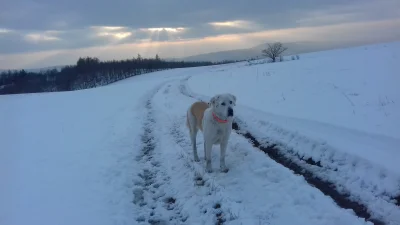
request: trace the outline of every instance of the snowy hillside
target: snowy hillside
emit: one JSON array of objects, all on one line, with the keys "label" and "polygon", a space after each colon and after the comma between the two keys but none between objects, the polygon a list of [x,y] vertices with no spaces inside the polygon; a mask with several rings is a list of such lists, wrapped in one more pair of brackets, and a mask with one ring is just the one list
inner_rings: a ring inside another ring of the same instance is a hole
[{"label": "snowy hillside", "polygon": [[[273,64],[265,64],[250,66],[237,66],[237,68],[228,68],[189,79],[189,85],[194,92],[209,96],[221,92],[238,93],[241,99],[240,104],[252,113],[256,110],[269,114],[262,115],[265,120],[279,126],[304,135],[328,141],[332,145],[337,145],[340,150],[357,154],[361,157],[370,157],[370,160],[382,160],[382,166],[386,166],[396,171],[397,166],[400,155],[398,149],[400,137],[400,93],[399,89],[400,79],[398,62],[400,58],[400,43],[345,49],[302,55],[300,60],[290,61]],[[379,55],[379,60],[372,56]]]},{"label": "snowy hillside", "polygon": [[[300,60],[249,66],[247,62],[226,65],[169,70],[134,77],[100,88],[70,92],[0,96],[1,139],[0,158],[0,173],[3,183],[0,187],[0,225],[31,224],[59,225],[80,224],[190,224],[299,224],[332,225],[379,224],[400,225],[400,105],[400,63],[400,43],[383,44],[300,55]],[[207,101],[215,94],[229,92],[237,96],[236,127],[231,137],[226,155],[228,173],[219,173],[219,147],[213,146],[213,173],[204,172],[202,133],[198,134],[199,163],[194,162],[185,119],[187,107],[198,98]]]}]

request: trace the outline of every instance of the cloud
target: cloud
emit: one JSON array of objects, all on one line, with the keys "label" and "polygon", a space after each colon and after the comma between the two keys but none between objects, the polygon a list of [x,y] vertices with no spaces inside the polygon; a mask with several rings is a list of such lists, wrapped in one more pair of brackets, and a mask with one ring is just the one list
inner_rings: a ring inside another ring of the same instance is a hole
[{"label": "cloud", "polygon": [[3,34],[7,34],[12,32],[13,31],[8,29],[2,28],[0,28],[0,35]]},{"label": "cloud", "polygon": [[129,28],[118,26],[93,26],[89,28],[92,30],[88,31],[93,33],[92,37],[97,38],[105,38],[109,40],[109,44],[114,44],[121,43],[121,41],[133,35],[132,31],[129,31]]},{"label": "cloud", "polygon": [[145,40],[156,41],[171,41],[185,39],[190,29],[181,27],[156,27],[133,29],[129,27],[117,26],[91,26],[83,29],[60,31],[51,30],[41,31],[29,31],[25,32],[17,31],[9,35],[0,36],[0,54],[19,53],[55,49],[71,49],[95,46],[112,45],[127,43],[140,43]]},{"label": "cloud", "polygon": [[27,42],[36,43],[41,42],[58,41],[61,39],[55,35],[62,33],[59,31],[44,31],[46,32],[29,33],[24,36],[24,38]]},{"label": "cloud", "polygon": [[[350,9],[356,11],[364,11],[366,5],[389,6],[393,8],[388,10],[393,10],[400,5],[393,0],[366,0],[362,1],[334,0],[317,1],[313,0],[291,1],[276,1],[254,0],[250,2],[235,0],[227,0],[213,1],[209,0],[199,1],[171,0],[151,0],[141,1],[137,0],[127,1],[122,0],[108,1],[87,0],[83,2],[79,0],[62,0],[58,1],[46,0],[39,1],[29,0],[3,0],[0,12],[0,21],[10,27],[20,30],[30,29],[37,30],[50,30],[63,28],[67,29],[81,29],[92,26],[121,26],[136,29],[150,27],[194,27],[212,22],[242,20],[268,24],[272,27],[286,28],[295,25],[295,20],[310,12],[332,8],[338,8],[348,6],[357,6]],[[376,9],[369,7],[367,13]]]},{"label": "cloud", "polygon": [[400,3],[396,0],[370,1],[367,0],[361,3],[359,2],[351,2],[347,4],[321,9],[310,11],[304,12],[300,18],[296,19],[295,23],[301,26],[313,26],[328,25],[344,23],[349,22],[361,22],[376,21],[392,19],[400,19]]},{"label": "cloud", "polygon": [[[400,2],[396,0],[365,0],[361,1],[333,0],[320,1],[308,0],[267,1],[263,0],[256,0],[249,2],[237,0],[203,1],[169,0],[150,0],[142,1],[136,0],[126,1],[122,0],[108,1],[86,0],[62,0],[58,1],[46,0],[3,0],[0,9],[0,54],[6,55],[12,54],[62,50],[90,49],[94,47],[114,46],[127,44],[136,45],[154,41],[156,46],[167,43],[176,46],[172,42],[198,40],[229,35],[246,37],[245,34],[268,31],[270,35],[297,28],[316,27],[354,23],[365,23],[381,21],[395,21],[400,18]],[[382,37],[390,34],[391,30],[381,30]],[[374,30],[369,30],[366,36],[375,34]],[[184,49],[170,51],[177,51],[188,52]],[[216,49],[206,46],[202,49]],[[322,41],[326,36],[318,36]],[[281,40],[288,37],[280,36]]]},{"label": "cloud", "polygon": [[240,20],[236,20],[232,21],[216,22],[210,22],[209,24],[214,27],[218,29],[219,28],[227,27],[236,28],[241,28],[243,29],[248,28],[252,26],[252,23],[248,21]]},{"label": "cloud", "polygon": [[181,27],[174,28],[170,27],[166,27],[164,28],[152,28],[140,29],[142,30],[152,32],[159,32],[164,31],[166,32],[177,33],[181,32],[185,30],[185,28]]},{"label": "cloud", "polygon": [[[304,41],[317,41],[324,40],[324,44],[331,42],[333,46],[339,43],[347,44],[357,41],[361,44],[373,42],[377,40],[392,41],[400,36],[400,19],[395,21],[389,20],[365,23],[361,22],[336,25],[321,26],[316,29],[313,27],[304,27],[236,34],[222,35],[200,38],[185,39],[170,41],[153,41],[146,39],[133,43],[127,43],[110,46],[96,46],[77,49],[72,49],[54,50],[31,53],[4,55],[0,55],[0,68],[4,69],[9,68],[26,68],[43,67],[55,65],[75,64],[78,57],[85,56],[99,57],[102,60],[134,58],[138,53],[145,57],[153,57],[158,53],[162,58],[169,57],[182,57],[191,55],[232,49],[247,48],[270,41],[274,41],[278,40],[283,42]],[[383,32],[391,29],[391,32]]]},{"label": "cloud", "polygon": [[173,41],[182,39],[188,31],[189,29],[182,27],[151,27],[149,28],[141,28],[135,31],[136,37],[139,40],[146,40],[162,42],[165,41]]}]

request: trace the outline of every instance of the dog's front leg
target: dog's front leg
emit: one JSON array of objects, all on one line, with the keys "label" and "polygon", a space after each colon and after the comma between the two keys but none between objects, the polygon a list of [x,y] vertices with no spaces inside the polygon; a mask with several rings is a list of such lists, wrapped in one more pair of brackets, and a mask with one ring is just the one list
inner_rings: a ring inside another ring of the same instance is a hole
[{"label": "dog's front leg", "polygon": [[211,157],[212,143],[209,139],[208,141],[204,140],[204,147],[206,162],[206,170],[209,174],[210,173],[212,172]]},{"label": "dog's front leg", "polygon": [[228,140],[227,142],[227,140],[223,140],[220,144],[220,171],[225,173],[229,171],[230,170],[226,167],[225,160],[225,155],[227,147]]}]

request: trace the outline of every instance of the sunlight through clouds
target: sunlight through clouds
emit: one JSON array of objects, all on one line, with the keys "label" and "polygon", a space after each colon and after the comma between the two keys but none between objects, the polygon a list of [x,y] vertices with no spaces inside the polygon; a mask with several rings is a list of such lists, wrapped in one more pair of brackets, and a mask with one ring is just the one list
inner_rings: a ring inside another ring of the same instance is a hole
[{"label": "sunlight through clouds", "polygon": [[133,35],[133,32],[128,30],[130,29],[129,28],[120,26],[92,26],[89,28],[93,31],[94,31],[96,37],[104,37],[111,38],[110,43],[110,44],[114,44],[118,43],[124,39],[125,39]]},{"label": "sunlight through clouds", "polygon": [[166,28],[146,28],[141,30],[147,30],[151,32],[160,32],[164,30],[168,32],[172,32],[174,33],[181,32],[185,30],[186,29],[182,27],[172,28],[164,27]]},{"label": "sunlight through clouds", "polygon": [[215,29],[232,28],[241,29],[252,30],[261,29],[261,26],[255,23],[255,22],[243,20],[235,20],[231,21],[215,22],[211,22],[207,24],[210,25]]},{"label": "sunlight through clouds", "polygon": [[[146,38],[140,43],[145,43],[149,44],[148,47],[144,47],[143,50],[143,54],[146,55],[157,54],[153,52],[157,52],[161,54],[163,54],[164,53],[162,49],[162,43],[171,42],[176,41],[181,39],[181,34],[185,33],[188,29],[183,27],[159,27],[155,28],[154,27],[150,28],[143,28],[139,29],[139,32],[142,32],[150,38]],[[180,48],[181,49],[176,49],[177,52],[181,52],[181,54],[183,50]]]},{"label": "sunlight through clouds", "polygon": [[90,28],[95,30],[102,31],[112,31],[125,29],[125,27],[117,26],[91,26]]},{"label": "sunlight through clouds", "polygon": [[153,27],[149,28],[142,28],[137,32],[142,32],[143,34],[148,36],[152,41],[171,41],[180,39],[181,37],[180,35],[185,33],[188,29],[183,27],[160,27],[156,28]]},{"label": "sunlight through clouds", "polygon": [[43,32],[27,33],[24,37],[26,41],[36,43],[41,42],[58,41],[62,39],[56,36],[56,35],[61,33],[61,31],[47,31]]},{"label": "sunlight through clouds", "polygon": [[245,27],[250,23],[247,21],[240,20],[237,20],[233,21],[218,22],[214,22],[208,23],[211,25],[215,27],[237,27],[241,28]]},{"label": "sunlight through clouds", "polygon": [[117,33],[109,32],[102,32],[97,34],[99,36],[110,36],[116,39],[123,39],[128,37],[132,35],[132,32],[115,32]]},{"label": "sunlight through clouds", "polygon": [[0,34],[5,34],[13,32],[12,31],[8,29],[0,28]]}]

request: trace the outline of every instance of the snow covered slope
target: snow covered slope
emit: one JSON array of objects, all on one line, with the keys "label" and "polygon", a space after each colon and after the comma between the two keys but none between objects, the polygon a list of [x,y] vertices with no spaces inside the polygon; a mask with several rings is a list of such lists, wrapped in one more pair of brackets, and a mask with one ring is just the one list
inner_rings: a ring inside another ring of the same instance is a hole
[{"label": "snow covered slope", "polygon": [[175,77],[178,70],[134,78],[130,81],[99,88],[81,91],[58,93],[28,94],[5,96],[0,96],[0,175],[2,182],[0,186],[0,225],[39,224],[99,224],[132,224],[132,181],[137,165],[131,160],[138,151],[135,139],[140,137],[143,105],[141,101],[147,92],[162,81],[161,77],[172,73]]},{"label": "snow covered slope", "polygon": [[302,55],[300,60],[290,61],[272,64],[255,64],[251,66],[244,64],[218,69],[211,73],[190,77],[186,84],[190,94],[206,101],[214,94],[227,92],[234,93],[238,98],[238,111],[236,115],[244,122],[243,126],[259,139],[282,146],[287,157],[294,157],[298,159],[310,159],[319,163],[321,168],[304,165],[326,180],[335,183],[337,188],[373,209],[381,212],[374,215],[380,218],[385,218],[400,224],[400,212],[398,211],[400,203],[400,142],[400,88],[400,68],[399,61],[400,43],[384,44],[322,52]]},{"label": "snow covered slope", "polygon": [[[245,63],[171,70],[138,76],[103,87],[72,92],[0,96],[0,176],[3,182],[0,188],[0,224],[14,225],[25,224],[145,224],[159,222],[169,224],[214,224],[218,222],[225,224],[330,224],[334,225],[373,224],[363,218],[358,217],[350,210],[341,208],[329,197],[290,170],[270,159],[239,134],[233,132],[225,160],[230,169],[229,173],[219,173],[218,147],[214,146],[213,159],[214,174],[205,173],[203,162],[194,163],[185,121],[186,108],[196,99],[185,96],[185,92],[206,100],[213,95],[222,92],[231,92],[238,97],[237,117],[244,128],[252,132],[257,138],[278,144],[287,151],[287,157],[299,156],[312,158],[321,163],[320,167],[308,166],[313,173],[334,183],[354,200],[367,206],[374,218],[382,220],[389,225],[400,225],[400,210],[395,196],[400,196],[399,140],[400,136],[399,78],[400,70],[399,60],[400,42],[301,55],[300,60],[249,66]],[[203,160],[201,134],[198,138],[199,157]]]},{"label": "snow covered slope", "polygon": [[195,76],[189,79],[189,85],[194,92],[209,96],[221,92],[229,92],[234,93],[240,98],[239,105],[266,113],[266,120],[287,129],[328,143],[343,151],[368,159],[400,174],[400,167],[398,163],[400,156],[400,63],[400,43],[392,43],[306,54],[302,55],[300,60],[271,64],[263,64],[228,68],[199,76]]}]

